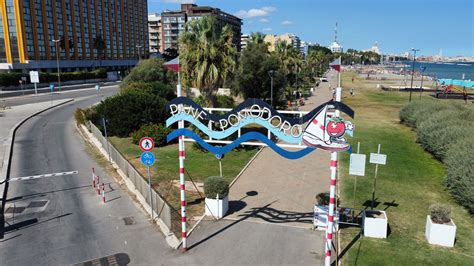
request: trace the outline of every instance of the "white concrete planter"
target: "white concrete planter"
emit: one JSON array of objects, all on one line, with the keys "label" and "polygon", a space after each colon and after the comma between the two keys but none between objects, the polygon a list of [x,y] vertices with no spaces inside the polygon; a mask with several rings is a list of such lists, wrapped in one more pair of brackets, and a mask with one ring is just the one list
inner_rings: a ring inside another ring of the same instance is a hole
[{"label": "white concrete planter", "polygon": [[363,226],[364,236],[368,237],[377,238],[386,238],[387,236],[388,223],[388,219],[385,211],[370,211],[366,210],[363,214],[363,222],[362,220]]},{"label": "white concrete planter", "polygon": [[448,247],[452,247],[454,246],[456,231],[456,226],[452,220],[446,224],[440,224],[434,223],[431,219],[430,215],[427,215],[426,226],[425,231],[425,235],[429,243],[432,244],[444,246]]},{"label": "white concrete planter", "polygon": [[215,199],[205,198],[205,205],[206,203],[205,210],[205,215],[208,216],[212,216],[218,219],[224,217],[227,212],[229,207],[228,199],[227,195],[225,198],[221,199]]},{"label": "white concrete planter", "polygon": [[[315,205],[314,208],[314,215],[313,224],[315,229],[320,230],[326,230],[327,226],[327,219],[329,207],[328,205]],[[342,208],[338,208],[338,215],[335,214],[335,223],[336,229],[335,227],[336,231],[338,228],[339,215],[343,214],[348,215],[350,214],[351,210],[351,209],[346,208],[340,209]]]}]

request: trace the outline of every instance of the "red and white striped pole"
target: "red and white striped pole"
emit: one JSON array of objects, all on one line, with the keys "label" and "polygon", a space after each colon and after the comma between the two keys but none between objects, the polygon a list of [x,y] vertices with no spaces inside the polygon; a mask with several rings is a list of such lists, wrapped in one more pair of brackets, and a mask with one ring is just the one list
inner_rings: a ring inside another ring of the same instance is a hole
[{"label": "red and white striped pole", "polygon": [[95,181],[96,178],[95,173],[95,169],[93,166],[92,171],[92,185],[94,189],[96,184]]},{"label": "red and white striped pole", "polygon": [[[184,165],[185,153],[185,148],[184,143],[183,136],[179,136],[179,166],[180,188],[181,217],[182,235],[182,250],[187,252],[187,231],[186,226],[187,228],[186,221],[187,223],[186,208],[185,185]],[[180,74],[178,70],[178,77],[177,94],[178,98],[182,96],[182,89],[180,79]],[[184,121],[178,121],[178,128],[184,128]],[[183,111],[183,107],[181,103],[178,107],[180,111]]]},{"label": "red and white striped pole", "polygon": [[97,194],[100,195],[100,178],[101,177],[97,176]]},{"label": "red and white striped pole", "polygon": [[104,204],[106,202],[105,197],[105,185],[106,184],[102,183],[102,199]]},{"label": "red and white striped pole", "polygon": [[[332,243],[334,227],[334,215],[336,207],[335,205],[336,191],[337,174],[338,152],[331,152],[330,171],[330,194],[328,214],[326,234],[325,259],[325,265],[330,266],[331,264]],[[341,87],[336,87],[336,101],[341,101],[341,97],[342,91]],[[335,117],[339,117],[341,112],[337,110],[335,112]]]}]

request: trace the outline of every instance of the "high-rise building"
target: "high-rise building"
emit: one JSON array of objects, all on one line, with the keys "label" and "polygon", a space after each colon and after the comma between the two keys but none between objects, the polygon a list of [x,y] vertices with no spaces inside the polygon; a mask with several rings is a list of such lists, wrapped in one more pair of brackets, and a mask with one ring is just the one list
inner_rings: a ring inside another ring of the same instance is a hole
[{"label": "high-rise building", "polygon": [[161,17],[158,13],[148,14],[148,22],[149,44],[149,50],[150,54],[162,52],[161,47],[161,29],[162,25],[161,21]]},{"label": "high-rise building", "polygon": [[204,16],[214,16],[218,21],[230,26],[234,34],[233,41],[237,50],[240,50],[242,20],[235,16],[222,11],[220,9],[206,6],[198,6],[194,4],[181,4],[181,10],[177,11],[171,11],[167,10],[161,13],[162,21],[162,42],[160,46],[163,53],[165,49],[171,48],[178,49],[178,41],[179,35],[185,31],[185,23],[194,20],[199,19]]},{"label": "high-rise building", "polygon": [[60,62],[60,67],[66,70],[89,69],[98,67],[119,68],[125,68],[135,65],[139,57],[148,57],[147,0],[141,0],[134,1],[120,0],[0,0],[0,69],[56,69],[57,56]]},{"label": "high-rise building", "polygon": [[241,40],[240,45],[242,50],[246,48],[247,46],[248,41],[250,37],[249,36],[248,34],[242,34],[241,36]]},{"label": "high-rise building", "polygon": [[300,38],[294,34],[286,33],[282,35],[266,35],[264,38],[264,42],[268,43],[269,45],[268,47],[269,51],[275,51],[276,48],[278,43],[282,43],[283,42],[287,44],[292,46],[297,49],[300,50],[301,42]]}]

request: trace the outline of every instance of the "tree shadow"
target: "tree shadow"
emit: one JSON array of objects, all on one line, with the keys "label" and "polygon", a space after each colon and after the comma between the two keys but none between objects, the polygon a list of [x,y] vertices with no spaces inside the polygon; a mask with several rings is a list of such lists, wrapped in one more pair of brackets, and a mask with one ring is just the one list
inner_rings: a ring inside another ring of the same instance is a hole
[{"label": "tree shadow", "polygon": [[243,201],[239,200],[231,200],[233,201],[229,201],[229,209],[226,215],[229,215],[239,211],[246,207],[247,205],[248,204]]}]

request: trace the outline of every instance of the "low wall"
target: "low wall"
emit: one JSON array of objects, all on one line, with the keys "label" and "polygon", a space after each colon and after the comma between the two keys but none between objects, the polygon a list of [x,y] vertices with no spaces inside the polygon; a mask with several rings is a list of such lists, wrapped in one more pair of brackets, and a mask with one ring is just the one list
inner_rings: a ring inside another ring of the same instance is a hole
[{"label": "low wall", "polygon": [[[92,134],[100,143],[105,151],[109,152],[112,160],[123,174],[128,187],[133,192],[144,201],[145,209],[150,209],[149,202],[150,202],[149,187],[148,183],[144,177],[138,172],[133,165],[129,163],[119,151],[109,142],[109,146],[107,142],[108,142],[99,129],[89,121],[86,124]],[[154,214],[167,226],[168,232],[172,225],[171,218],[171,209],[170,207],[155,190],[152,190],[153,206]]]}]

